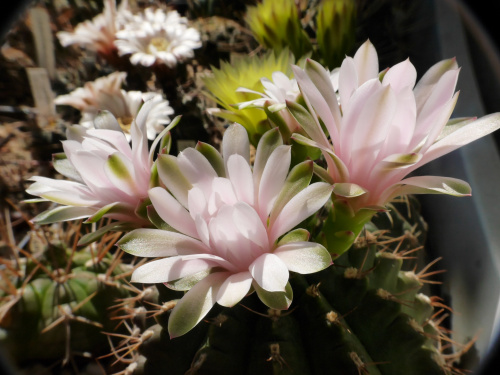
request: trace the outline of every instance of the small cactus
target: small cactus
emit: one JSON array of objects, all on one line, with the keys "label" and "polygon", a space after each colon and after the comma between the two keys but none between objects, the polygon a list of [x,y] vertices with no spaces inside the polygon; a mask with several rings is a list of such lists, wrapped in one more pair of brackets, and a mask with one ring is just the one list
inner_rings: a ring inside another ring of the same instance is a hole
[{"label": "small cactus", "polygon": [[33,361],[50,364],[62,359],[63,366],[73,361],[75,356],[86,356],[90,353],[95,356],[109,352],[108,338],[103,332],[116,331],[118,310],[112,309],[116,300],[130,297],[136,289],[125,282],[126,277],[133,268],[122,263],[120,253],[111,254],[110,250],[117,238],[118,233],[107,234],[98,242],[80,249],[76,249],[76,243],[80,235],[81,225],[58,224],[47,228],[30,230],[27,250],[12,245],[12,253],[9,259],[2,260],[3,265],[1,285],[2,291],[0,302],[0,340],[7,348],[19,366],[23,367]]}]

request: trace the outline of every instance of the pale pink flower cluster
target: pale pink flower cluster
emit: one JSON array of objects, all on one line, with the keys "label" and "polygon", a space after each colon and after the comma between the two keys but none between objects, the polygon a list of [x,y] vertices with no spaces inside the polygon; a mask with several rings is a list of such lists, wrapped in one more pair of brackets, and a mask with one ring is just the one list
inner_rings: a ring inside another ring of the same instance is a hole
[{"label": "pale pink flower cluster", "polygon": [[[288,179],[291,160],[290,146],[271,144],[270,139],[276,140],[278,133],[275,129],[264,135],[258,146],[255,164],[252,170],[249,161],[249,143],[247,133],[241,125],[235,124],[224,133],[222,156],[208,147],[201,151],[190,148],[180,153],[178,157],[160,155],[157,162],[160,176],[168,191],[161,187],[150,189],[149,196],[154,208],[162,219],[175,230],[138,229],[124,236],[119,242],[120,248],[134,255],[152,257],[164,257],[141,266],[134,271],[132,281],[144,283],[165,283],[169,287],[179,290],[189,290],[173,309],[169,319],[169,332],[172,338],[181,335],[194,327],[205,316],[215,303],[230,307],[254,291],[267,306],[276,309],[288,309],[292,299],[292,291],[288,282],[289,272],[308,273],[318,272],[331,264],[331,257],[324,247],[316,243],[307,242],[308,234],[299,229],[300,237],[280,238],[324,205],[330,196],[332,189],[328,183],[318,182],[307,186],[312,175],[312,162],[304,162],[291,171],[293,178]],[[299,175],[297,171],[310,178],[299,188],[290,187]]]},{"label": "pale pink flower cluster", "polygon": [[146,136],[146,120],[150,111],[156,104],[152,101],[147,101],[142,107],[136,118],[131,125],[131,144],[130,146],[118,123],[111,113],[103,111],[94,119],[97,129],[87,129],[79,125],[73,125],[67,129],[67,140],[63,141],[64,154],[54,154],[54,166],[57,171],[71,180],[53,179],[37,176],[31,178],[34,183],[27,189],[27,193],[40,197],[44,201],[51,201],[62,205],[38,215],[32,221],[44,224],[60,221],[88,218],[92,223],[104,216],[120,221],[133,223],[137,225],[149,225],[149,221],[138,213],[140,207],[147,198],[153,163],[152,156],[148,150],[148,144]]},{"label": "pale pink flower cluster", "polygon": [[173,115],[174,111],[169,105],[169,102],[163,98],[161,94],[155,93],[145,93],[138,91],[125,91],[121,87],[126,77],[126,72],[115,72],[107,76],[99,78],[92,82],[86,82],[84,87],[78,88],[69,94],[59,96],[53,101],[57,105],[69,105],[81,111],[82,116],[80,122],[81,125],[89,129],[94,127],[94,119],[101,110],[106,110],[112,113],[118,121],[128,140],[130,140],[130,127],[133,120],[137,115],[141,105],[145,101],[152,100],[153,104],[150,109],[146,121],[146,133],[148,139],[153,140],[164,128],[170,121],[169,115]]},{"label": "pale pink flower cluster", "polygon": [[120,55],[126,55],[131,54],[130,59],[131,63],[136,65],[151,66],[154,64],[163,64],[171,68],[175,67],[178,63],[194,57],[194,49],[201,47],[200,34],[195,28],[188,27],[186,18],[181,16],[175,11],[170,11],[166,12],[161,9],[146,8],[141,14],[135,15],[133,21],[126,24],[124,28],[116,34],[117,40],[114,41]]},{"label": "pale pink flower cluster", "polygon": [[323,175],[334,185],[334,194],[347,199],[355,212],[361,208],[386,205],[395,196],[418,193],[449,194],[459,196],[470,195],[470,187],[465,181],[437,176],[418,176],[405,178],[410,172],[439,157],[500,128],[500,119],[498,113],[479,119],[462,119],[447,126],[458,97],[455,88],[459,72],[455,59],[444,60],[431,67],[416,85],[416,70],[408,59],[380,73],[377,53],[373,45],[367,40],[359,49],[353,58],[347,56],[338,72],[338,93],[329,72],[317,62],[308,59],[304,69],[295,66],[293,70],[307,107],[288,101],[288,108],[306,132],[309,138],[297,134],[292,137],[297,141],[321,149],[328,164],[328,172]]}]

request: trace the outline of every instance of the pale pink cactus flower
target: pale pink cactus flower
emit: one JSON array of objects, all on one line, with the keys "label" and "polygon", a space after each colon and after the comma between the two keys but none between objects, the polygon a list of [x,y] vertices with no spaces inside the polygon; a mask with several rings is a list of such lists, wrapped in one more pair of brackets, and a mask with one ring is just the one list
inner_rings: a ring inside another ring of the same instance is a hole
[{"label": "pale pink cactus flower", "polygon": [[[470,195],[471,189],[467,183],[458,179],[438,176],[417,176],[404,178],[410,173],[427,163],[500,128],[500,114],[492,114],[479,119],[469,118],[449,121],[458,98],[455,88],[459,72],[455,59],[444,60],[431,67],[416,84],[416,70],[408,59],[379,73],[378,54],[370,41],[366,41],[358,50],[353,58],[346,57],[338,73],[338,95],[332,83],[336,83],[325,68],[315,61],[308,60],[304,69],[293,67],[294,73],[306,103],[307,109],[294,102],[288,102],[288,108],[307,133],[308,138],[298,134],[292,136],[295,140],[321,149],[329,167],[322,176],[333,184],[336,196],[346,198],[355,212],[362,208],[378,207],[383,206],[396,196],[421,193],[446,194],[461,196]],[[325,125],[326,133],[322,127],[320,121]]]},{"label": "pale pink cactus flower", "polygon": [[111,113],[104,111],[94,119],[96,129],[87,129],[79,125],[73,125],[67,129],[67,140],[63,141],[64,153],[54,155],[54,168],[69,180],[54,179],[38,176],[32,177],[30,181],[36,181],[27,189],[28,193],[42,198],[34,201],[51,201],[62,205],[39,214],[33,221],[42,224],[86,218],[88,222],[95,222],[102,217],[106,217],[138,226],[151,225],[146,216],[140,214],[141,205],[148,199],[153,163],[152,157],[153,151],[160,139],[175,125],[175,121],[159,135],[149,153],[146,132],[146,120],[154,102],[149,100],[143,106],[131,126],[131,146],[127,140],[118,123]]},{"label": "pale pink cactus flower", "polygon": [[316,243],[307,242],[308,233],[300,228],[287,236],[288,232],[323,206],[331,195],[332,187],[323,181],[309,185],[312,174],[312,161],[301,163],[289,172],[291,160],[290,146],[283,145],[279,133],[274,129],[265,134],[258,145],[255,164],[252,170],[249,160],[249,142],[247,133],[241,125],[235,124],[225,131],[222,156],[211,146],[204,144],[182,151],[178,157],[160,155],[157,162],[160,177],[168,190],[157,186],[148,192],[155,211],[175,231],[156,229],[138,229],[123,237],[118,244],[125,252],[144,257],[163,257],[136,268],[131,281],[145,283],[163,283],[175,290],[189,290],[177,303],[170,316],[168,329],[171,337],[183,335],[199,323],[215,303],[229,307],[233,306],[253,290],[268,307],[276,309],[288,309],[292,299],[292,290],[288,281],[290,271],[306,274],[319,271],[331,265],[331,257],[324,247]]}]

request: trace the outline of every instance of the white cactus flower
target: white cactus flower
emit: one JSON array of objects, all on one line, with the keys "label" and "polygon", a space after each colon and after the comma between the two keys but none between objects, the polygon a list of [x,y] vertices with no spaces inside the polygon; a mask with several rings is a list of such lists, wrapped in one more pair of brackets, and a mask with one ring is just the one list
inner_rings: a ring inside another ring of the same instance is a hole
[{"label": "white cactus flower", "polygon": [[165,65],[171,68],[175,67],[179,63],[194,56],[194,49],[201,47],[200,34],[196,29],[187,27],[187,19],[181,16],[175,11],[170,11],[166,13],[161,9],[152,10],[151,8],[147,8],[142,14],[135,16],[133,22],[128,23],[124,29],[116,33],[117,39],[114,44],[118,49],[120,55],[131,55],[130,60],[132,64],[137,65],[151,66],[156,63]]}]

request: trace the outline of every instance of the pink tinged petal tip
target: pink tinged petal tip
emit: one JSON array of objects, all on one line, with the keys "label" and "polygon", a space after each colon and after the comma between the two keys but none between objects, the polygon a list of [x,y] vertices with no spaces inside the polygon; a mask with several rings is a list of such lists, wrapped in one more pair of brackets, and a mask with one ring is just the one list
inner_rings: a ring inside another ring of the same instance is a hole
[{"label": "pink tinged petal tip", "polygon": [[358,77],[358,81],[359,87],[365,82],[378,76],[379,71],[378,56],[375,48],[371,42],[368,40],[362,44],[355,54],[353,59],[357,71]]}]

